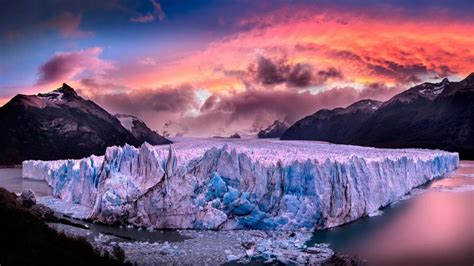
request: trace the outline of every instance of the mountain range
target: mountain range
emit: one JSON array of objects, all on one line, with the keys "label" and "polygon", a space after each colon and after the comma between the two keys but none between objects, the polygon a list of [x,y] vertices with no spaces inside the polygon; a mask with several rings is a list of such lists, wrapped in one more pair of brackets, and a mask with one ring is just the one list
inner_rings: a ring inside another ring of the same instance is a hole
[{"label": "mountain range", "polygon": [[64,83],[61,87],[48,93],[42,93],[35,95],[17,95],[0,108],[0,148],[0,165],[11,165],[18,164],[27,159],[56,160],[54,159],[80,158],[94,154],[99,155],[103,154],[108,146],[129,144],[137,146],[146,141],[154,145],[172,143],[167,139],[152,131],[141,121],[135,117],[120,115],[116,117],[112,115],[92,101],[84,99],[77,94],[74,89]]},{"label": "mountain range", "polygon": [[281,140],[316,140],[342,144],[349,144],[378,147],[397,148],[416,147],[421,148],[440,149],[459,152],[462,159],[474,159],[474,72],[460,82],[454,82],[444,79],[438,83],[424,83],[413,87],[393,97],[385,102],[366,100],[359,101],[345,108],[336,108],[331,110],[323,109],[296,122],[283,133]]}]

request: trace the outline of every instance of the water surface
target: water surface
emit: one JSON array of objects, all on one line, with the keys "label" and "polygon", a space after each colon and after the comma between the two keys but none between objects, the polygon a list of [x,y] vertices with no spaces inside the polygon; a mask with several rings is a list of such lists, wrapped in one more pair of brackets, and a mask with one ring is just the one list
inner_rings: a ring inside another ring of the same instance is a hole
[{"label": "water surface", "polygon": [[416,189],[406,198],[382,210],[384,214],[374,217],[367,217],[346,225],[327,230],[316,231],[310,243],[317,243],[321,242],[330,243],[334,250],[360,256],[368,261],[370,265],[473,265],[474,261],[474,161],[462,161],[459,169],[445,178],[432,181],[425,185]]},{"label": "water surface", "polygon": [[52,191],[51,187],[49,187],[45,181],[40,180],[26,179],[22,178],[22,172],[21,168],[0,168],[0,186],[6,189],[11,192],[20,193],[26,189],[30,189],[34,191],[36,196],[43,196],[52,195]]}]

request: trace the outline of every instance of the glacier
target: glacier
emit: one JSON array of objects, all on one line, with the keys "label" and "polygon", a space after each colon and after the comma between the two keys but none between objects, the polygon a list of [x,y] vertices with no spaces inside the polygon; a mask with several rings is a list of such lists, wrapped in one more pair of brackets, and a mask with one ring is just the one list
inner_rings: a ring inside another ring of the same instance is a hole
[{"label": "glacier", "polygon": [[168,146],[152,146],[146,143],[138,148],[127,145],[120,147],[108,147],[104,156],[93,156],[78,160],[40,161],[23,161],[23,177],[45,180],[53,189],[54,196],[64,202],[78,204],[90,209],[87,218],[109,224],[128,224],[165,229],[207,229],[220,230],[243,229],[276,230],[312,230],[333,227],[376,213],[381,208],[397,201],[414,188],[454,170],[459,166],[459,154],[437,150],[417,149],[385,149],[333,144],[310,141],[286,141],[263,139],[183,139],[174,139],[175,143]]}]

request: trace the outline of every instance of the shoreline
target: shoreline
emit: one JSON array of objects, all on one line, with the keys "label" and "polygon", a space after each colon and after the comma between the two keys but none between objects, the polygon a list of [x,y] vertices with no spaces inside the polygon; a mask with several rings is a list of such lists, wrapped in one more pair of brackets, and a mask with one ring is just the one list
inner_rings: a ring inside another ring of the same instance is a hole
[{"label": "shoreline", "polygon": [[[347,260],[351,263],[345,265],[360,265],[363,261],[356,258],[336,253],[329,248],[327,244],[317,244],[308,248],[305,243],[311,238],[313,232],[266,231],[256,230],[235,230],[225,231],[203,230],[155,230],[138,228],[137,231],[155,232],[159,234],[175,232],[184,238],[173,241],[166,240],[156,241],[140,241],[129,237],[119,236],[113,233],[96,232],[88,222],[66,217],[37,202],[33,192],[28,191],[15,198],[33,202],[28,208],[38,219],[40,223],[55,231],[60,235],[64,235],[72,241],[76,239],[82,239],[88,242],[98,254],[106,257],[119,251],[123,260],[127,262],[142,265],[158,264],[162,263],[169,264],[195,264],[197,261],[206,265],[222,265],[228,263],[249,263],[254,262],[306,264],[314,264],[323,265],[332,261]],[[17,194],[1,188],[12,195]],[[113,226],[108,226],[116,229],[121,227]]]},{"label": "shoreline", "polygon": [[348,265],[366,265],[366,261],[356,257],[335,252],[326,244],[317,244],[307,248],[306,243],[311,237],[313,233],[265,231],[255,230],[237,230],[223,231],[201,230],[173,230],[188,239],[177,241],[162,241],[158,242],[130,240],[113,234],[107,234],[94,232],[89,229],[84,229],[58,223],[47,223],[52,228],[71,237],[83,237],[98,250],[111,253],[114,247],[118,247],[124,251],[125,260],[138,265],[169,264],[194,264],[198,262],[207,265],[222,265],[239,263],[266,263],[334,265],[333,263],[344,261]]}]

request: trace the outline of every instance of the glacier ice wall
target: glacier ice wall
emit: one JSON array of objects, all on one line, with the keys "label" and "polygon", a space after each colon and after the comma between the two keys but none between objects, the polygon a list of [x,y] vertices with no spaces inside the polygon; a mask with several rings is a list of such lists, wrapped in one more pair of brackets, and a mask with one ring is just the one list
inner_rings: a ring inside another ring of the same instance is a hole
[{"label": "glacier ice wall", "polygon": [[151,226],[159,228],[230,229],[249,229],[284,230],[326,228],[346,223],[375,212],[380,208],[398,200],[413,188],[453,170],[460,164],[458,154],[435,150],[411,149],[380,149],[302,141],[251,140],[194,140],[190,142],[177,143],[167,147],[144,144],[139,149],[129,146],[108,148],[103,158],[94,156],[80,160],[72,160],[45,162],[41,161],[23,161],[23,176],[46,180],[53,189],[54,195],[66,201],[82,204],[91,208],[90,218],[107,223],[129,223],[139,226]]}]

